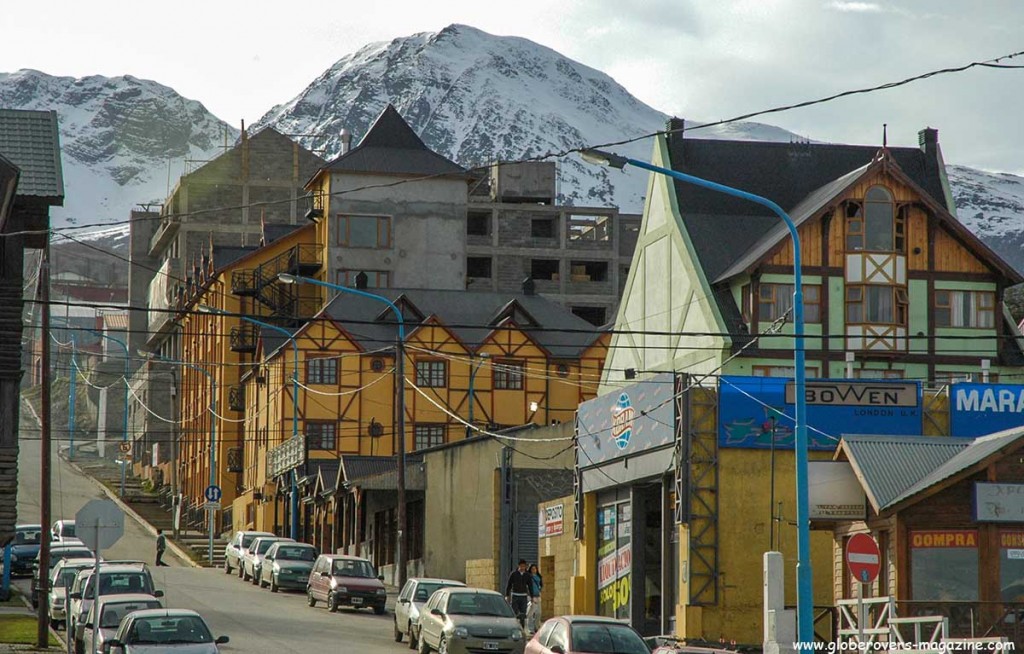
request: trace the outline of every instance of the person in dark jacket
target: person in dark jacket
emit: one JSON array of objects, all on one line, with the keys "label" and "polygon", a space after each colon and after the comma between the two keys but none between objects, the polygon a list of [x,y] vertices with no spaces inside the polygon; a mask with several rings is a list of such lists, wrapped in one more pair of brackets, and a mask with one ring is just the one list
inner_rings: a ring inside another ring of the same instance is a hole
[{"label": "person in dark jacket", "polygon": [[526,559],[520,559],[516,570],[510,573],[506,586],[505,593],[506,599],[515,613],[522,626],[525,626],[525,620],[530,594],[530,576],[527,570],[527,563]]},{"label": "person in dark jacket", "polygon": [[156,549],[156,556],[155,565],[167,567],[167,564],[162,561],[162,558],[166,548],[166,539],[161,528],[157,530]]}]

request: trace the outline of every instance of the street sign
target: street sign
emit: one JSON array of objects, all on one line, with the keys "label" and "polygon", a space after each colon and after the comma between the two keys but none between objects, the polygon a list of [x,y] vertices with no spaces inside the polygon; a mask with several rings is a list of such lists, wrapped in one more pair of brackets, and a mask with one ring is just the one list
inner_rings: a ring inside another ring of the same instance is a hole
[{"label": "street sign", "polygon": [[852,536],[848,542],[846,549],[846,562],[853,577],[859,582],[865,584],[873,582],[879,574],[881,557],[877,542],[868,534],[860,533]]},{"label": "street sign", "polygon": [[132,450],[132,441],[123,441],[119,443],[119,449],[120,453],[125,454],[129,454]]},{"label": "street sign", "polygon": [[220,502],[208,502],[204,505],[205,511],[217,511],[221,509],[221,505]]},{"label": "street sign", "polygon": [[207,501],[211,503],[218,503],[222,496],[222,491],[220,487],[215,485],[211,485],[206,488],[204,492],[204,496]]},{"label": "street sign", "polygon": [[112,501],[95,499],[90,501],[76,513],[76,536],[88,547],[95,552],[110,547],[122,537],[124,530],[124,512]]}]

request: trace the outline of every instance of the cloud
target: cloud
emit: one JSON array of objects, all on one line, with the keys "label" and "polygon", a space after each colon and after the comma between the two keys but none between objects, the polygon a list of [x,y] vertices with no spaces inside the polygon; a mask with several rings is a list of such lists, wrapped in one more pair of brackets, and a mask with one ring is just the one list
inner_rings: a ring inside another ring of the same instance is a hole
[{"label": "cloud", "polygon": [[880,5],[876,3],[870,2],[843,0],[836,0],[828,4],[828,7],[839,12],[861,13],[884,13],[886,10]]}]

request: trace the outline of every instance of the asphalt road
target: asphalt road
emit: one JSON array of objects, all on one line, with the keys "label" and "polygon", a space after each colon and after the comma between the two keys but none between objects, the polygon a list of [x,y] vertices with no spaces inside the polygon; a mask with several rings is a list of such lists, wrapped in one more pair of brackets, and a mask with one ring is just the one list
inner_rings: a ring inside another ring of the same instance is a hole
[{"label": "asphalt road", "polygon": [[[226,635],[232,640],[221,648],[223,652],[243,652],[256,654],[334,652],[375,654],[409,652],[406,643],[393,643],[392,615],[376,616],[371,612],[342,610],[335,614],[328,613],[321,603],[315,608],[307,607],[305,594],[290,592],[271,593],[217,570],[191,568],[168,551],[164,558],[170,567],[152,568],[156,587],[165,591],[165,606],[194,609],[204,616],[215,636]],[[39,523],[40,459],[38,427],[23,405],[23,430],[19,463],[19,523]],[[95,483],[77,472],[57,456],[55,443],[52,467],[52,519],[73,518],[77,510],[91,499],[105,497]],[[130,517],[125,519],[125,535],[111,548],[103,554],[105,558],[152,560],[155,553],[155,539]],[[30,580],[20,579],[16,582],[27,593]]]}]

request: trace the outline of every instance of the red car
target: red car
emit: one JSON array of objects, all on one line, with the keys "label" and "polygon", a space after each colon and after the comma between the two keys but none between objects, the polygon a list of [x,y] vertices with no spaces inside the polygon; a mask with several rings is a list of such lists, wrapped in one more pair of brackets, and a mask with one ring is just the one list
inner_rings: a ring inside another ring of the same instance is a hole
[{"label": "red car", "polygon": [[650,650],[638,633],[628,625],[614,619],[595,616],[562,616],[549,619],[526,645],[525,654],[649,654]]},{"label": "red car", "polygon": [[307,587],[308,606],[314,607],[319,600],[325,602],[329,611],[336,612],[340,606],[348,606],[354,608],[372,608],[377,615],[384,615],[387,596],[382,576],[378,576],[369,560],[362,558],[337,554],[323,554],[318,557],[309,576]]},{"label": "red car", "polygon": [[736,650],[692,645],[688,645],[684,640],[671,636],[663,636],[648,640],[649,643],[654,642],[653,654],[738,654]]}]

